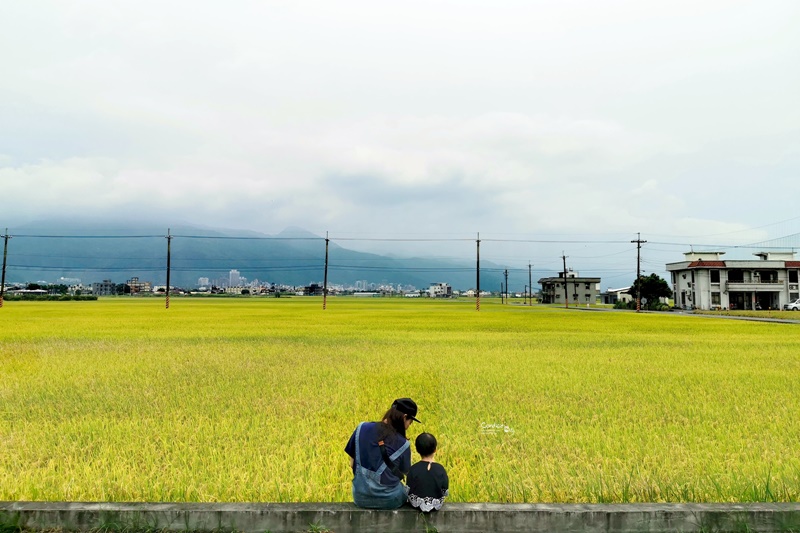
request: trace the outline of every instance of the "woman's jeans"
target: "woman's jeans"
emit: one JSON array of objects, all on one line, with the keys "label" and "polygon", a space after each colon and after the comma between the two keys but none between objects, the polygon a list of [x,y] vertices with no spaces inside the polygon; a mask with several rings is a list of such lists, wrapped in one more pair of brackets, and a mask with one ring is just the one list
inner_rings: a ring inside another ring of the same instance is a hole
[{"label": "woman's jeans", "polygon": [[380,485],[380,475],[356,464],[356,471],[353,480],[352,490],[354,502],[358,507],[372,509],[396,509],[402,506],[407,500],[407,494],[404,486],[401,482],[394,486]]}]

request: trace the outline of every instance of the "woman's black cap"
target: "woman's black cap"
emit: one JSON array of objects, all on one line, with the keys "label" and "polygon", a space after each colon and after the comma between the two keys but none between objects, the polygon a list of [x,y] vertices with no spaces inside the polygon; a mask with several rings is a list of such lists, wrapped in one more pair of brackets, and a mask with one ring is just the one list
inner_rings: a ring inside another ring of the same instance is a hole
[{"label": "woman's black cap", "polygon": [[418,410],[417,404],[413,400],[409,398],[401,398],[394,400],[392,406],[402,413],[406,414],[409,418],[416,422],[421,423],[416,417]]}]

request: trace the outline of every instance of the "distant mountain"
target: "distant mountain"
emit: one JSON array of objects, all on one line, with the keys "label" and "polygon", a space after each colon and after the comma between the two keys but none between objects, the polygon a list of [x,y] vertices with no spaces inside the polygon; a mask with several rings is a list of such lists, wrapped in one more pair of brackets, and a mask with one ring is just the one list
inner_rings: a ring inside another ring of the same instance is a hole
[{"label": "distant mountain", "polygon": [[[167,253],[169,247],[171,285],[194,288],[200,277],[209,278],[210,282],[227,280],[233,268],[249,280],[300,286],[323,282],[325,262],[325,238],[299,228],[288,228],[277,235],[241,230],[217,229],[188,224],[169,225],[155,222],[79,220],[54,220],[36,222],[9,229],[9,239],[6,282],[11,283],[42,281],[52,284],[61,278],[78,278],[85,284],[109,279],[120,284],[133,277],[159,285],[166,283]],[[444,282],[461,291],[476,286],[475,263],[470,261],[424,258],[403,258],[353,251],[330,242],[328,246],[328,281],[330,285],[352,285],[357,281],[410,285],[425,289],[433,282]],[[481,263],[481,289],[499,290],[502,282],[501,265]]]}]

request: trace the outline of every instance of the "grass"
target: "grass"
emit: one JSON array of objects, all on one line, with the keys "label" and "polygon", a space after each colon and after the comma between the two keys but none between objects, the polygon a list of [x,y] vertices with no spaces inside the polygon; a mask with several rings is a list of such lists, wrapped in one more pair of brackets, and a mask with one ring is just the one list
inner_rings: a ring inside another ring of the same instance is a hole
[{"label": "grass", "polygon": [[695,310],[691,313],[715,316],[747,317],[754,318],[767,318],[787,320],[793,320],[800,321],[800,312],[794,311],[772,310],[765,310]]},{"label": "grass", "polygon": [[412,425],[409,437],[428,430],[441,442],[437,458],[449,471],[452,501],[480,502],[797,501],[800,496],[798,389],[800,372],[800,332],[794,325],[700,319],[690,316],[591,312],[483,301],[478,313],[472,301],[329,298],[326,312],[316,297],[261,300],[174,300],[168,311],[159,300],[101,300],[97,302],[12,302],[0,310],[0,500],[145,501],[350,501],[350,475],[343,447],[359,421],[378,419],[394,397],[409,396],[418,401],[424,426]]}]

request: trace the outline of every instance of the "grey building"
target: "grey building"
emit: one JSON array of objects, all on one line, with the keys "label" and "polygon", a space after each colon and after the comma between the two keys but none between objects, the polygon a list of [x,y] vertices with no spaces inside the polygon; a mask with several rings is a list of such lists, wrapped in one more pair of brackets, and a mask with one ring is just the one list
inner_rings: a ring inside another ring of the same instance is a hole
[{"label": "grey building", "polygon": [[116,294],[116,285],[110,280],[104,280],[99,283],[92,283],[92,294],[95,296],[105,296],[112,295]]},{"label": "grey building", "polygon": [[593,304],[597,303],[600,293],[600,286],[601,278],[597,277],[582,277],[570,270],[566,272],[566,280],[564,277],[564,272],[560,272],[557,277],[542,278],[537,281],[541,286],[541,303],[552,303],[565,304],[565,302],[575,305],[580,305]]}]

